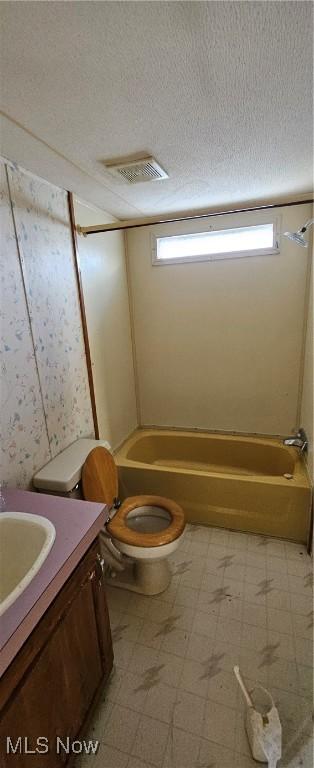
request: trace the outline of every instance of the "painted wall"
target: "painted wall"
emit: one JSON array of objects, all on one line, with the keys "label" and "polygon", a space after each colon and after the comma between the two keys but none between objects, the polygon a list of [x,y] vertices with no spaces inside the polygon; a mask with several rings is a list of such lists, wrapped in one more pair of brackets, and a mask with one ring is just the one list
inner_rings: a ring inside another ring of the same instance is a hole
[{"label": "painted wall", "polygon": [[[137,417],[130,319],[129,301],[125,257],[124,236],[120,231],[78,238],[80,268],[81,272],[90,346],[100,438],[108,440],[114,449],[137,427]],[[75,215],[77,224],[85,226],[114,220],[100,210],[77,200],[75,200]]]},{"label": "painted wall", "polygon": [[[176,234],[206,230],[208,220],[128,230],[127,244],[133,303],[134,327],[141,425],[161,425],[272,434],[288,434],[296,427],[298,405],[308,253],[282,237],[280,255],[250,257],[209,262],[156,266],[151,265],[151,234]],[[279,225],[281,231],[296,229],[310,216],[309,206],[281,209]],[[264,212],[221,217],[209,223],[215,227],[254,223],[270,218]]]},{"label": "painted wall", "polygon": [[34,472],[78,437],[93,435],[93,424],[77,288],[74,267],[66,192],[10,164],[5,167],[1,162],[1,231],[1,362],[1,461],[0,478],[6,485],[28,487]]},{"label": "painted wall", "polygon": [[309,300],[307,322],[307,327],[304,362],[304,373],[301,412],[301,425],[305,428],[309,441],[309,449],[307,458],[310,475],[314,480],[314,465],[313,434],[314,430],[313,423],[313,399],[314,395],[313,370],[314,363],[313,348],[314,343],[313,332],[313,282],[314,274],[312,261],[312,269],[310,275],[310,281]]}]

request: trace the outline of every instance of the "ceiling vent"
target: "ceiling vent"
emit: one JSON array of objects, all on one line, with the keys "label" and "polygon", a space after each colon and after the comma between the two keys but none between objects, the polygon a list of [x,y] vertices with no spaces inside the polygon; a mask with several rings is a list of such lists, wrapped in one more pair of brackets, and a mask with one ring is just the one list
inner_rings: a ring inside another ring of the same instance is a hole
[{"label": "ceiling vent", "polygon": [[149,156],[130,159],[106,161],[105,164],[106,168],[117,178],[121,178],[129,184],[134,184],[151,181],[156,181],[162,179],[168,178],[168,174],[164,170],[156,161],[153,157]]}]

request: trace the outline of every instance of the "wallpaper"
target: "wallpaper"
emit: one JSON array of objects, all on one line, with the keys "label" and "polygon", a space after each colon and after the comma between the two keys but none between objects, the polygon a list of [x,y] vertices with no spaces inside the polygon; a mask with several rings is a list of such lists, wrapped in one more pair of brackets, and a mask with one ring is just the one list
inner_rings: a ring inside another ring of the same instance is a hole
[{"label": "wallpaper", "polygon": [[[2,369],[5,373],[5,386],[1,388],[1,410],[5,412],[2,427],[2,441],[4,460],[1,480],[11,485],[26,486],[37,469],[80,436],[93,436],[94,432],[79,303],[70,231],[66,192],[10,164],[7,168],[14,220],[12,217],[7,193],[3,198],[5,233],[1,277],[3,289],[1,343]],[[14,224],[17,237],[18,247],[14,235]]]},{"label": "wallpaper", "polygon": [[5,166],[0,162],[0,215],[1,237],[0,262],[0,344],[1,390],[0,435],[1,440],[0,459],[0,479],[10,485],[26,486],[35,471],[49,460],[50,455],[39,383],[29,321],[25,299],[9,199]]}]

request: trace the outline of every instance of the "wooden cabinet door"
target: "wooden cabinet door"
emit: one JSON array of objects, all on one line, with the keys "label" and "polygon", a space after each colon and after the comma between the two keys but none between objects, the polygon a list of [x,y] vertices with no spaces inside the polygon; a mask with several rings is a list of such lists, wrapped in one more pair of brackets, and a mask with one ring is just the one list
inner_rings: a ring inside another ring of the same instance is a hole
[{"label": "wooden cabinet door", "polygon": [[[109,674],[112,666],[112,652],[110,628],[105,597],[102,573],[94,550],[93,556],[94,568],[90,568],[82,580],[82,563],[68,584],[68,601],[63,607],[62,613],[47,641],[26,671],[4,710],[0,728],[1,768],[36,768],[57,768],[66,764],[71,756],[61,749],[60,754],[56,753],[57,735],[65,743],[79,736],[101,685]],[[14,745],[20,736],[28,738],[28,749],[35,749],[37,737],[49,737],[49,753],[25,754],[25,744],[23,740],[22,753],[4,754],[8,735]],[[36,628],[31,636],[33,647]],[[89,566],[91,550],[86,558]],[[77,582],[73,591],[73,579]]]}]

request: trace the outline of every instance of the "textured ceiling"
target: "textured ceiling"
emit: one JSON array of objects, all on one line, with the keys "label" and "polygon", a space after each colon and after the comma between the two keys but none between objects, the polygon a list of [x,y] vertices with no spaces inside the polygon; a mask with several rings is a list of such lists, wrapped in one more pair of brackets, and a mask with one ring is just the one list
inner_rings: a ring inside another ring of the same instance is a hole
[{"label": "textured ceiling", "polygon": [[[1,2],[2,30],[2,109],[11,118],[2,123],[2,153],[40,175],[69,189],[120,218],[270,199],[309,192],[312,185],[313,88],[312,83],[313,5],[309,2],[281,2]],[[170,175],[168,180],[131,186],[111,177],[102,165],[102,160],[144,151],[154,155]]]}]

